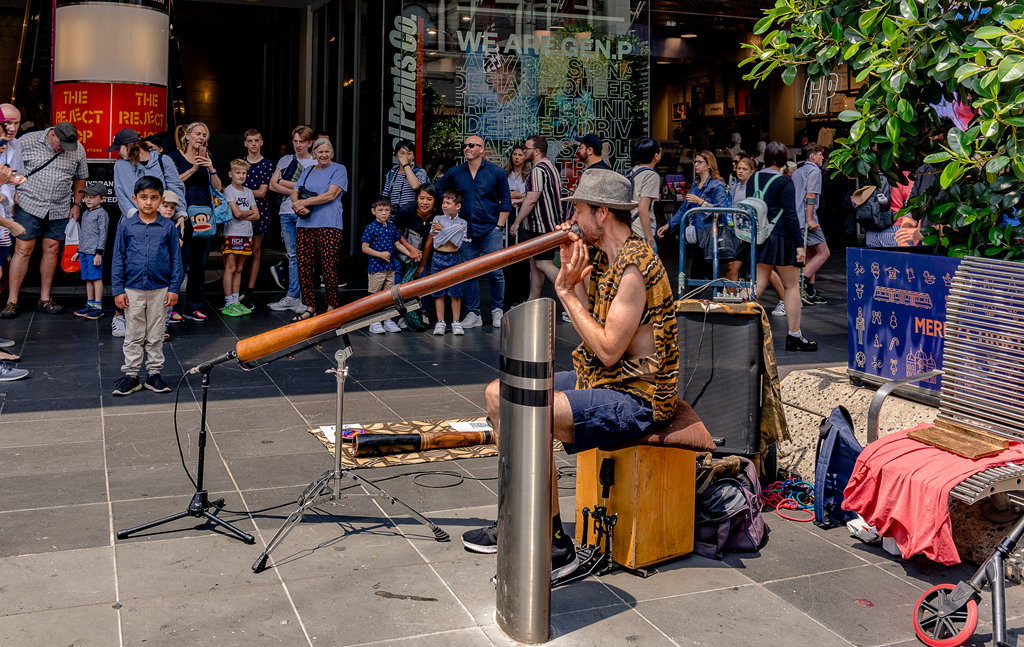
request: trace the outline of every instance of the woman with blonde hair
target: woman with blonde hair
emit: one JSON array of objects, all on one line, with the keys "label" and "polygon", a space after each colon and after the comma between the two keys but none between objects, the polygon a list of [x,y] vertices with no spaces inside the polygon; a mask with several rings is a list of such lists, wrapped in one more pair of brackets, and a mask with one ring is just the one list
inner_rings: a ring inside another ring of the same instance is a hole
[{"label": "woman with blonde hair", "polygon": [[200,121],[176,128],[176,149],[167,155],[174,163],[185,188],[185,198],[189,219],[182,256],[187,266],[187,287],[182,314],[186,318],[197,322],[205,321],[207,317],[203,312],[205,277],[206,265],[216,228],[213,218],[211,189],[222,190],[222,184],[216,172],[215,163],[207,148],[210,132],[207,126]]}]

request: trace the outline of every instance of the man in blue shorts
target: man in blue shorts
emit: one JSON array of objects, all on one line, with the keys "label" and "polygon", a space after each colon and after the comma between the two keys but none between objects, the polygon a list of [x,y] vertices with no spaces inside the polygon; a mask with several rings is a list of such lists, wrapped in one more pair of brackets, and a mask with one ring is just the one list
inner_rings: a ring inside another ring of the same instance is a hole
[{"label": "man in blue shorts", "polygon": [[[631,231],[631,209],[636,208],[632,186],[625,177],[608,169],[590,169],[583,173],[574,195],[563,200],[572,202],[576,212],[572,221],[559,226],[566,229],[575,222],[581,235],[572,234],[560,250],[561,266],[555,282],[555,292],[583,343],[573,352],[574,370],[554,374],[553,433],[570,453],[624,443],[669,422],[675,414],[679,355],[674,300],[666,270],[647,242]],[[572,572],[579,565],[572,542],[563,532],[553,474],[552,490],[552,580]],[[469,531],[462,536],[465,547],[472,552],[491,553],[497,552],[497,525]],[[497,379],[486,387],[487,410],[497,436],[501,386]],[[597,249],[592,263],[589,257],[589,248]]]}]

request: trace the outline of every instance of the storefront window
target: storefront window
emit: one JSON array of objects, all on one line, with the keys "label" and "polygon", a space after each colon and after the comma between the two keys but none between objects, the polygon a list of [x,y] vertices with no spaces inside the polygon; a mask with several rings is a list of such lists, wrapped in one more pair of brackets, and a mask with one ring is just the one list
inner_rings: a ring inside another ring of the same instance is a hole
[{"label": "storefront window", "polygon": [[584,164],[575,158],[577,136],[596,132],[605,142],[604,155],[617,171],[628,170],[630,142],[648,135],[649,55],[648,3],[637,0],[478,0],[415,2],[392,0],[386,5],[383,38],[385,53],[381,123],[383,157],[390,160],[393,144],[402,138],[416,142],[418,160],[433,175],[458,162],[460,144],[467,134],[484,138],[489,161],[504,164],[512,146],[537,133],[549,139],[549,156],[564,172],[568,188],[573,187]]}]

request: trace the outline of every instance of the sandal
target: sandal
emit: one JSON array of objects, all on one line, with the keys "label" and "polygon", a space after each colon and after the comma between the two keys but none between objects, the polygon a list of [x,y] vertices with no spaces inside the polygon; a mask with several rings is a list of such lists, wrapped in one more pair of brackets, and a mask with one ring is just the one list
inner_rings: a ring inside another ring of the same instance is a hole
[{"label": "sandal", "polygon": [[17,308],[17,304],[13,302],[8,302],[3,308],[0,312],[0,318],[7,319],[11,319],[16,317],[18,313]]},{"label": "sandal", "polygon": [[305,311],[295,315],[291,320],[292,323],[303,321],[312,318],[315,314],[314,310],[310,309],[305,310]]},{"label": "sandal", "polygon": [[61,314],[65,308],[52,299],[44,300],[40,299],[37,303],[37,311],[44,312],[51,314]]}]

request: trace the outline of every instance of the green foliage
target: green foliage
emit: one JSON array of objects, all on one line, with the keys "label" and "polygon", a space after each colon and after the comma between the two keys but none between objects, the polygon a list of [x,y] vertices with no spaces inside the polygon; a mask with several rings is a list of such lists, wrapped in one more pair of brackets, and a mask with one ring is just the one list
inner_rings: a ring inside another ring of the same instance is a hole
[{"label": "green foliage", "polygon": [[[753,54],[741,64],[746,68],[745,78],[759,82],[780,71],[784,82],[792,83],[799,67],[805,66],[809,78],[818,78],[845,63],[860,86],[854,110],[843,111],[837,118],[850,124],[849,137],[836,139],[837,148],[830,157],[830,167],[836,172],[868,179],[881,172],[893,183],[902,182],[902,171],[915,169],[923,162],[933,164],[939,177],[931,192],[911,201],[900,213],[927,214],[930,222],[949,226],[929,231],[925,242],[939,245],[953,256],[977,255],[1024,260],[1024,225],[1010,216],[1021,203],[1021,184],[1024,179],[1024,12],[1024,4],[1015,0],[978,0],[969,4],[955,0],[778,0],[753,29],[762,37],[761,45],[747,45]],[[978,112],[965,133],[955,128],[946,133],[934,133],[939,121],[931,105],[954,98],[954,93]]]}]

